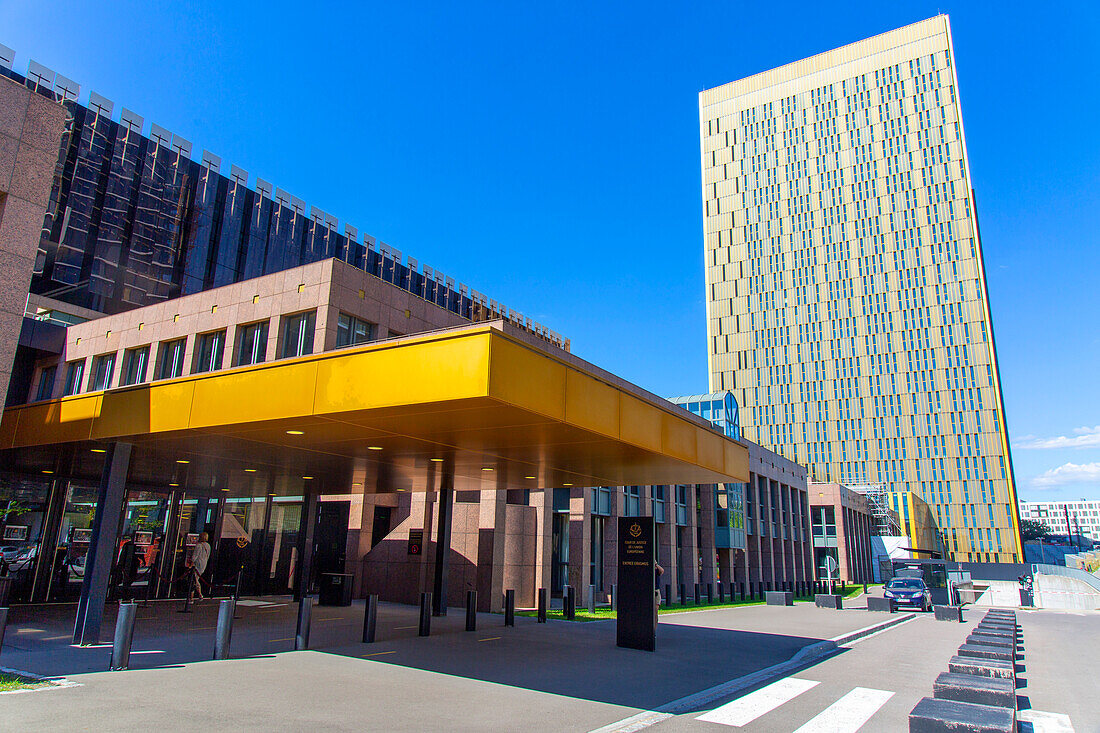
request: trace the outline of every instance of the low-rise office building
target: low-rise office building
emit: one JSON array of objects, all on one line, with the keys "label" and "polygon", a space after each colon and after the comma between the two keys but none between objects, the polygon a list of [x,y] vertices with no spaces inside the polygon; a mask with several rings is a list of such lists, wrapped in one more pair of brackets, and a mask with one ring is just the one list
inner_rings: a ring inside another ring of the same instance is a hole
[{"label": "low-rise office building", "polygon": [[1020,518],[1039,522],[1046,526],[1052,534],[1067,535],[1080,535],[1094,541],[1100,541],[1100,500],[1081,500],[1075,501],[1054,501],[1042,502],[1020,501]]},{"label": "low-rise office building", "polygon": [[[859,583],[872,581],[872,529],[874,525],[871,508],[867,497],[840,484],[811,482],[809,486],[809,498],[813,543],[814,561],[819,577],[837,579]],[[836,563],[837,571],[829,573],[828,559]]]}]

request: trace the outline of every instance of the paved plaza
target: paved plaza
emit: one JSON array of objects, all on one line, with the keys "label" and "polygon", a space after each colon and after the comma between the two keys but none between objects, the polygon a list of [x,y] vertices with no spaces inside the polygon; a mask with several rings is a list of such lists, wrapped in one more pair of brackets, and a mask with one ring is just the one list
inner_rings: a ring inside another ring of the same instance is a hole
[{"label": "paved plaza", "polygon": [[[233,660],[211,661],[217,607],[207,602],[188,614],[177,613],[178,604],[154,604],[140,610],[129,671],[107,672],[110,647],[74,648],[69,645],[71,606],[14,610],[0,666],[68,678],[73,687],[0,697],[0,715],[11,730],[133,729],[156,719],[163,729],[306,730],[606,730],[762,731],[805,730],[903,730],[910,712],[980,617],[975,611],[961,624],[938,622],[926,614],[889,616],[860,609],[858,599],[840,613],[801,603],[793,607],[752,606],[662,615],[656,653],[617,649],[614,621],[575,623],[517,618],[515,628],[504,628],[501,615],[481,614],[476,632],[466,632],[461,608],[433,621],[431,638],[417,637],[416,608],[387,603],[379,606],[377,643],[360,644],[363,606],[314,609],[310,651],[292,651],[297,606],[285,598],[242,603],[233,632]],[[1097,613],[1021,612],[1025,656],[1020,706],[1069,715],[1077,731],[1100,730],[1100,718],[1087,692],[1097,671]],[[862,727],[820,727],[825,722],[863,716]],[[834,650],[828,640],[871,632]],[[104,626],[107,642],[114,622],[109,616]],[[800,654],[806,664],[788,664]]]}]

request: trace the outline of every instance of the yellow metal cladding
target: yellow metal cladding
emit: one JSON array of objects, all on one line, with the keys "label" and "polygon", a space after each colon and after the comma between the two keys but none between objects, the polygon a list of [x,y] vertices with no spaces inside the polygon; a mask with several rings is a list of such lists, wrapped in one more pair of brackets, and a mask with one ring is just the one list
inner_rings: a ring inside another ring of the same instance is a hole
[{"label": "yellow metal cladding", "polygon": [[[514,462],[520,475],[538,475],[538,486],[599,484],[696,483],[748,480],[748,449],[720,435],[686,411],[618,383],[577,359],[532,346],[494,326],[474,326],[393,341],[11,408],[5,411],[0,426],[0,450],[92,440],[122,439],[185,450],[217,435],[240,437],[275,450],[290,443],[286,430],[303,431],[292,439],[294,448],[361,460],[366,443],[383,443],[387,460],[396,455],[413,464],[446,455],[481,481],[484,463]],[[381,461],[382,451],[368,458]]]}]

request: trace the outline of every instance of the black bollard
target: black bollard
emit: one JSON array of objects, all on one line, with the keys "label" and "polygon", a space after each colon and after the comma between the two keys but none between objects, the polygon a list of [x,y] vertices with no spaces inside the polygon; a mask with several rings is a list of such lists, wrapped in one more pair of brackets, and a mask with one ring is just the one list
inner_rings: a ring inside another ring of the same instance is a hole
[{"label": "black bollard", "polygon": [[537,598],[537,623],[546,623],[547,619],[548,595],[548,590],[545,588],[539,588]]},{"label": "black bollard", "polygon": [[504,599],[504,625],[514,627],[515,625],[515,592],[513,589],[505,590]]},{"label": "black bollard", "polygon": [[109,668],[112,671],[128,669],[128,662],[131,650],[136,612],[136,603],[120,603],[116,623]]},{"label": "black bollard", "polygon": [[712,583],[706,583],[706,593],[707,601],[708,605],[713,603],[713,587]]},{"label": "black bollard", "polygon": [[573,586],[567,585],[563,587],[563,617],[567,620],[575,620],[575,591]]},{"label": "black bollard", "polygon": [[476,608],[477,604],[477,593],[473,590],[468,590],[466,596],[466,619],[465,631],[476,631],[477,621],[477,612]]},{"label": "black bollard", "polygon": [[365,607],[362,643],[374,643],[376,636],[378,598],[378,594],[369,594],[365,600]]},{"label": "black bollard", "polygon": [[9,609],[3,606],[0,610],[0,652],[2,652],[3,643]]},{"label": "black bollard", "polygon": [[432,592],[422,592],[420,598],[420,611],[418,632],[418,636],[425,637],[430,635],[432,611]]},{"label": "black bollard", "polygon": [[723,583],[719,582],[717,584],[718,596],[718,600],[719,604],[725,604],[725,595],[724,590]]},{"label": "black bollard", "polygon": [[679,598],[678,596],[679,605],[682,606],[686,605],[686,584],[680,582],[679,587]]},{"label": "black bollard", "polygon": [[702,587],[700,583],[695,583],[694,586],[693,605],[700,605],[702,601],[702,596],[701,587]]},{"label": "black bollard", "polygon": [[743,582],[738,584],[739,595],[741,601],[745,601],[745,583]]},{"label": "black bollard", "polygon": [[230,653],[231,637],[236,603],[233,599],[220,600],[213,656],[213,660],[223,660],[229,658]]},{"label": "black bollard", "polygon": [[664,598],[664,602],[666,606],[672,604],[672,597],[671,584],[665,584]]},{"label": "black bollard", "polygon": [[295,650],[308,650],[311,625],[311,620],[313,601],[313,596],[309,595],[305,595],[300,599],[295,640]]},{"label": "black bollard", "polygon": [[867,582],[863,582],[863,594],[866,595],[868,594],[868,584]]}]

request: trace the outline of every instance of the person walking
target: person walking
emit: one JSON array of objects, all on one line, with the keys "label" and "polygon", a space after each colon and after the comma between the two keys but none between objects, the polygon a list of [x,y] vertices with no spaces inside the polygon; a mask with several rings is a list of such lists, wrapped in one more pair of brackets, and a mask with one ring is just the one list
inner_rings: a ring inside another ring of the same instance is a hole
[{"label": "person walking", "polygon": [[197,543],[192,549],[190,561],[191,591],[195,593],[200,601],[205,598],[202,591],[202,577],[208,564],[211,552],[208,533],[204,531],[199,535]]}]

